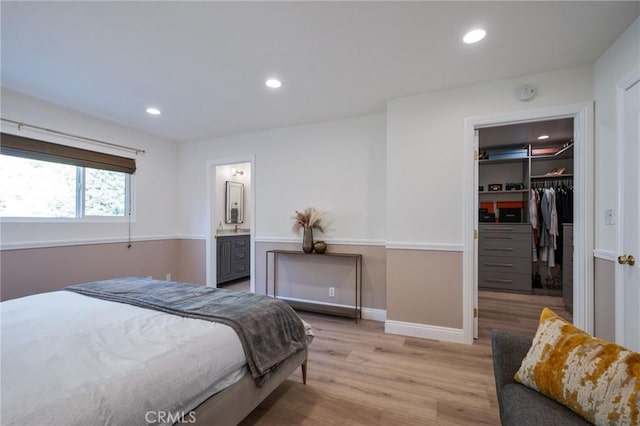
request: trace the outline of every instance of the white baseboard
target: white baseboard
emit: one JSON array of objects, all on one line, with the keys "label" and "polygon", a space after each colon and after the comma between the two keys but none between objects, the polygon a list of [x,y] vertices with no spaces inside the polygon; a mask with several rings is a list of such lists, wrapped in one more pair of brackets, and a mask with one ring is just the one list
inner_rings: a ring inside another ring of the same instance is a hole
[{"label": "white baseboard", "polygon": [[382,309],[370,308],[362,307],[362,318],[365,319],[377,321],[382,322],[386,322],[386,310]]},{"label": "white baseboard", "polygon": [[459,329],[432,325],[389,320],[385,320],[385,333],[436,340],[457,343],[466,343],[464,336],[463,329]]},{"label": "white baseboard", "polygon": [[[382,322],[386,321],[386,310],[373,308],[362,307],[361,310],[362,315],[362,319],[372,320]],[[331,303],[327,302],[322,302],[306,299],[295,298],[287,297],[283,297],[279,296],[278,298],[283,300],[287,300],[299,302],[310,303],[318,305],[330,306],[343,308],[348,309],[354,309],[354,305],[348,305]]]}]

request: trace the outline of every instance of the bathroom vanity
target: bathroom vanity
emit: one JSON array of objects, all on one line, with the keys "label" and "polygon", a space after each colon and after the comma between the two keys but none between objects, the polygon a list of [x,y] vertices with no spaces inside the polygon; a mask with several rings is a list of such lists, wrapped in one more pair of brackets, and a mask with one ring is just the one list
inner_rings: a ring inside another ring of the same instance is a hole
[{"label": "bathroom vanity", "polygon": [[228,232],[230,233],[219,234],[216,236],[217,272],[217,284],[250,276],[250,233],[242,233]]}]

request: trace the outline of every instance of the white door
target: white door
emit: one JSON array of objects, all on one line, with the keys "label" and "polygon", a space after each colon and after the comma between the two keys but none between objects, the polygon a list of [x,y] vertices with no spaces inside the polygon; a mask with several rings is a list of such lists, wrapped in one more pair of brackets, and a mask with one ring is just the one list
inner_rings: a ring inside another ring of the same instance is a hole
[{"label": "white door", "polygon": [[637,77],[634,83],[624,91],[621,111],[622,121],[620,127],[622,143],[620,147],[621,178],[620,187],[620,231],[618,240],[618,263],[616,270],[616,341],[633,351],[640,351],[640,283],[640,173],[638,169],[640,162],[640,82]]}]

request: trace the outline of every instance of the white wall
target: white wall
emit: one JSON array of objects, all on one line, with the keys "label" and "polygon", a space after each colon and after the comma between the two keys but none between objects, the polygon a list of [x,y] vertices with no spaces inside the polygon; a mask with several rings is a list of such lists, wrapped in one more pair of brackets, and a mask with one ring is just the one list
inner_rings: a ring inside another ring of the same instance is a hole
[{"label": "white wall", "polygon": [[634,71],[640,69],[640,17],[634,22],[595,63],[595,73],[594,94],[595,98],[596,144],[595,158],[596,180],[596,224],[595,249],[615,253],[616,249],[616,225],[605,225],[604,220],[605,209],[613,209],[615,213],[618,205],[617,188],[617,107],[616,103],[617,87],[620,82]]},{"label": "white wall", "polygon": [[[555,71],[398,99],[389,101],[387,105],[387,241],[398,242],[463,245],[463,212],[464,118],[591,101],[593,97],[593,67],[588,65],[580,67]],[[514,94],[515,89],[524,84],[535,85],[539,91],[532,101],[524,102],[518,101]]]},{"label": "white wall", "polygon": [[291,231],[292,217],[296,210],[312,206],[327,212],[327,233],[313,236],[330,240],[384,240],[385,187],[385,116],[380,114],[265,131],[180,145],[180,161],[179,194],[181,234],[188,237],[205,238],[207,229],[206,182],[207,161],[255,154],[255,212],[256,218],[254,234],[259,239],[301,239]]},{"label": "white wall", "polygon": [[[17,93],[3,88],[1,94],[2,117],[83,136],[147,150],[145,154],[136,156],[126,151],[111,149],[45,133],[25,129],[19,132],[14,125],[2,122],[2,131],[124,156],[135,157],[137,165],[135,176],[135,221],[132,225],[132,238],[140,239],[167,237],[174,238],[177,233],[177,161],[178,151],[175,143],[117,125],[89,115]],[[128,226],[125,220],[117,223],[94,222],[90,223],[1,223],[2,247],[6,248],[80,242],[97,242],[105,240],[127,240]]]}]

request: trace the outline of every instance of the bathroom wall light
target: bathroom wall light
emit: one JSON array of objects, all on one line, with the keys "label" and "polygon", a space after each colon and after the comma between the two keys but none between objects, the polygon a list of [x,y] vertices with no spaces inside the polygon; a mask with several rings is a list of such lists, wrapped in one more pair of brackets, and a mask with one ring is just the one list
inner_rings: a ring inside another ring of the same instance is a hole
[{"label": "bathroom wall light", "polygon": [[245,173],[241,170],[237,170],[239,169],[232,168],[231,171],[231,175],[233,176],[242,175]]}]

